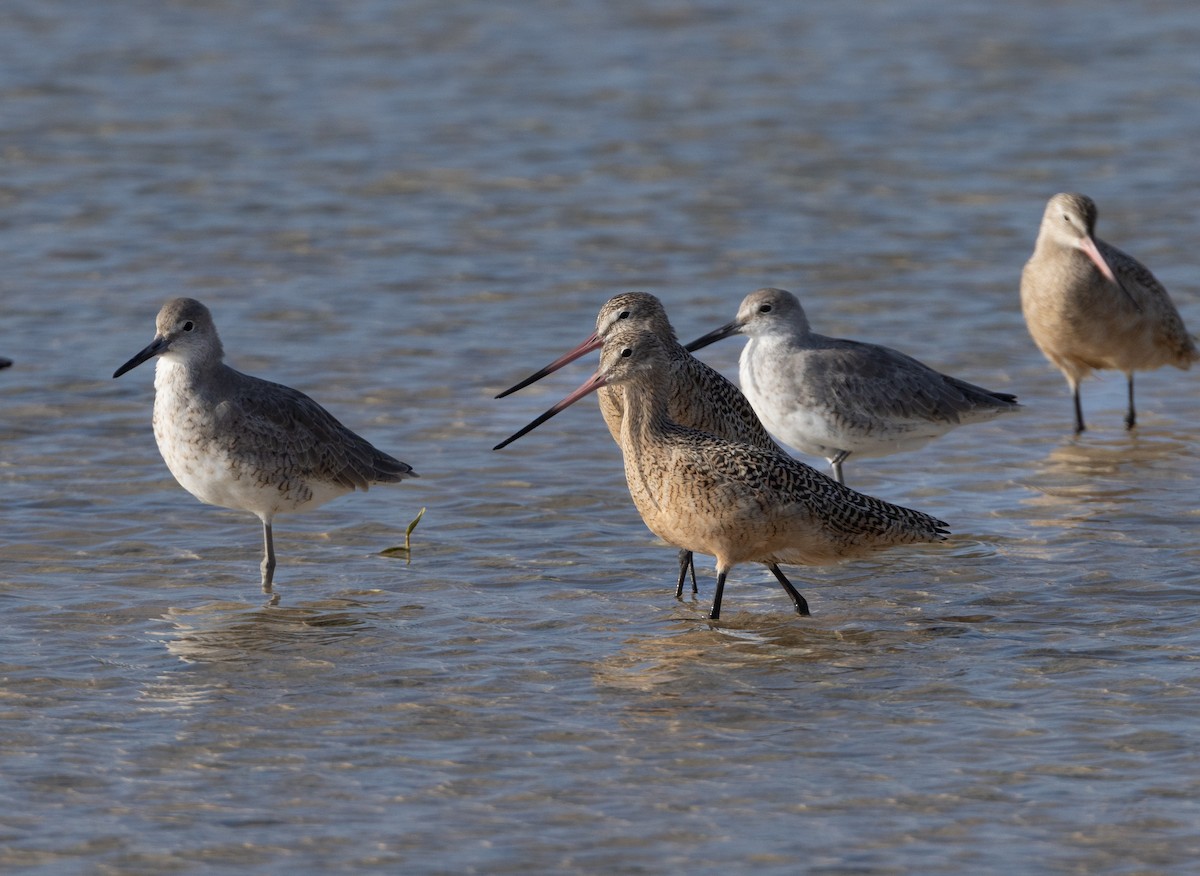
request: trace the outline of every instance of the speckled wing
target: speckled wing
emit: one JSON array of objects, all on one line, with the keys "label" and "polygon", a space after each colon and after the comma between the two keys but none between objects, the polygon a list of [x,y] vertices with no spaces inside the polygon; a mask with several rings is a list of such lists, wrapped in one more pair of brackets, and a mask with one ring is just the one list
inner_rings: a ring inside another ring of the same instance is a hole
[{"label": "speckled wing", "polygon": [[697,495],[725,495],[754,502],[758,507],[750,510],[753,517],[779,520],[780,525],[789,525],[801,518],[806,524],[823,529],[830,543],[851,553],[892,544],[940,541],[948,534],[947,524],[927,514],[879,500],[849,488],[809,466],[786,455],[743,444],[729,442],[690,430],[679,430],[676,451],[685,457],[694,477]]},{"label": "speckled wing", "polygon": [[681,348],[686,358],[681,364],[688,381],[695,389],[690,398],[680,399],[678,404],[673,397],[669,410],[673,418],[682,425],[713,434],[731,441],[745,443],[780,453],[778,446],[768,433],[748,400],[739,388],[717,371]]},{"label": "speckled wing", "polygon": [[241,419],[241,429],[250,439],[241,446],[242,451],[271,455],[273,459],[260,461],[261,470],[282,471],[286,467],[288,478],[328,482],[350,489],[366,489],[372,483],[389,483],[416,476],[410,466],[382,452],[343,425],[316,402],[298,390],[241,374],[245,381],[241,384],[234,408],[247,412]]},{"label": "speckled wing", "polygon": [[1147,267],[1134,257],[1100,239],[1094,239],[1097,247],[1109,267],[1131,294],[1135,295],[1140,304],[1145,299],[1164,299],[1169,302],[1170,298],[1165,288]]},{"label": "speckled wing", "polygon": [[1165,287],[1144,264],[1132,256],[1098,238],[1096,244],[1105,260],[1124,288],[1141,307],[1145,317],[1155,325],[1156,342],[1162,346],[1171,349],[1180,360],[1187,361],[1197,359],[1197,352],[1193,340],[1186,330],[1183,320]]}]

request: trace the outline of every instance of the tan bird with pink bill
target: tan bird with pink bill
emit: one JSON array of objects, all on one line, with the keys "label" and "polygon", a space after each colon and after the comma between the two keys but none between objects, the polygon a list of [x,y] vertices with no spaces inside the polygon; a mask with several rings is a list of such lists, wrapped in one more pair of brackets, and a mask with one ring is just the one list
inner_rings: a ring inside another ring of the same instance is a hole
[{"label": "tan bird with pink bill", "polygon": [[781,452],[732,441],[681,425],[670,416],[667,370],[671,360],[662,340],[648,330],[633,330],[611,333],[604,342],[599,369],[593,377],[547,412],[550,416],[604,386],[620,392],[624,411],[619,437],[628,488],[646,527],[670,545],[716,557],[718,578],[709,618],[719,619],[727,574],[738,563],[759,562],[767,566],[791,599],[798,614],[809,615],[808,603],[779,568],[780,564],[825,565],[893,546],[945,540],[947,525],[931,516],[860,494]]},{"label": "tan bird with pink bill", "polygon": [[[526,379],[496,396],[502,398],[542,378],[586,354],[600,348],[610,334],[636,327],[651,332],[661,340],[668,363],[663,371],[670,415],[679,424],[726,438],[774,450],[778,449],[748,401],[738,388],[718,372],[690,354],[679,343],[661,301],[649,292],[628,292],[615,295],[601,307],[596,320],[596,330],[580,344]],[[612,437],[619,444],[624,408],[621,391],[603,386],[597,392],[601,414]],[[676,593],[680,597],[689,569],[692,573],[692,592],[698,592],[690,550],[680,553],[680,569]],[[544,415],[496,447],[500,449],[543,423],[551,415]]]},{"label": "tan bird with pink bill", "polygon": [[1116,369],[1126,374],[1128,389],[1127,429],[1135,427],[1134,371],[1154,370],[1168,364],[1186,370],[1198,356],[1197,349],[1166,289],[1142,263],[1093,235],[1097,212],[1093,200],[1082,194],[1061,193],[1052,196],[1045,209],[1033,254],[1024,267],[1020,287],[1022,309],[1030,334],[1047,359],[1064,374],[1073,395],[1076,434],[1085,430],[1079,385],[1094,370]]}]

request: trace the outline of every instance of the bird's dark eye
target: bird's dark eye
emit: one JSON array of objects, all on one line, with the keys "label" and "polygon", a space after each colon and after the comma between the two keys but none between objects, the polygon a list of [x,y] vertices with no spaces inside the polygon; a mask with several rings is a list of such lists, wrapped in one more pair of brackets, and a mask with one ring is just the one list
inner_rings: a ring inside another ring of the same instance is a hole
[{"label": "bird's dark eye", "polygon": [[620,356],[623,358],[627,358],[632,357],[634,352],[632,348],[624,348],[621,352]]},{"label": "bird's dark eye", "polygon": [[772,311],[772,305],[768,304],[764,304],[760,306],[759,311],[761,313],[768,313]]},{"label": "bird's dark eye", "polygon": [[619,314],[618,319],[622,320],[624,319],[628,319],[631,315],[629,310],[624,310]]},{"label": "bird's dark eye", "polygon": [[191,321],[186,321],[182,327],[183,331],[187,332],[191,332],[194,328],[194,323]]},{"label": "bird's dark eye", "polygon": [[1071,223],[1071,218],[1069,214],[1063,214],[1063,218],[1067,223]]}]

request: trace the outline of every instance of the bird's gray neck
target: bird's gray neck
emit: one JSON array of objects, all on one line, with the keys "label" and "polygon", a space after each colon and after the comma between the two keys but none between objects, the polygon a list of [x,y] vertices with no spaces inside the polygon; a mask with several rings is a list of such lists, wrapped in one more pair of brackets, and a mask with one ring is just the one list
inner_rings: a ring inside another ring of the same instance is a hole
[{"label": "bird's gray neck", "polygon": [[161,356],[156,363],[155,389],[159,391],[182,393],[194,393],[201,387],[213,387],[222,383],[222,376],[230,369],[219,359],[178,358],[167,356]]}]

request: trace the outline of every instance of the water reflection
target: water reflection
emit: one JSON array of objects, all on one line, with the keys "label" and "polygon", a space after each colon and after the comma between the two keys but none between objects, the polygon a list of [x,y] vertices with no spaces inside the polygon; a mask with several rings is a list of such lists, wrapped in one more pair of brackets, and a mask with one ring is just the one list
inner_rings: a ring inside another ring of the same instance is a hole
[{"label": "water reflection", "polygon": [[305,607],[285,607],[269,605],[247,611],[243,603],[214,603],[188,608],[173,608],[161,619],[173,628],[170,637],[164,640],[168,651],[186,663],[208,663],[246,660],[271,652],[295,652],[300,659],[320,664],[321,648],[369,630],[374,625],[367,604],[343,599],[330,599]]},{"label": "water reflection", "polygon": [[1089,435],[1068,438],[1051,450],[1040,466],[1040,474],[1051,477],[1072,477],[1088,481],[1093,481],[1157,466],[1161,464],[1173,464],[1191,452],[1190,436],[1179,433],[1138,431],[1113,434]]},{"label": "water reflection", "polygon": [[1064,439],[1036,464],[1036,473],[1022,480],[1033,492],[1024,503],[1038,511],[1029,521],[1032,526],[1061,525],[1066,521],[1083,522],[1110,515],[1131,512],[1143,498],[1157,498],[1159,494],[1178,488],[1179,482],[1176,473],[1192,452],[1186,436],[1176,432],[1138,432],[1132,433],[1085,435]]},{"label": "water reflection", "polygon": [[896,655],[943,637],[963,636],[995,619],[991,614],[966,614],[898,619],[891,625],[863,626],[855,615],[822,616],[817,623],[796,621],[793,617],[776,623],[757,610],[731,613],[715,626],[678,618],[672,625],[679,631],[669,635],[660,633],[630,638],[621,650],[600,662],[595,669],[596,684],[623,690],[650,692],[664,688],[714,683],[718,687],[725,687],[741,673],[754,672],[754,686],[762,683],[761,673],[776,674],[790,682],[805,665],[819,664],[824,677],[840,669],[856,672],[886,670],[895,663]]}]

